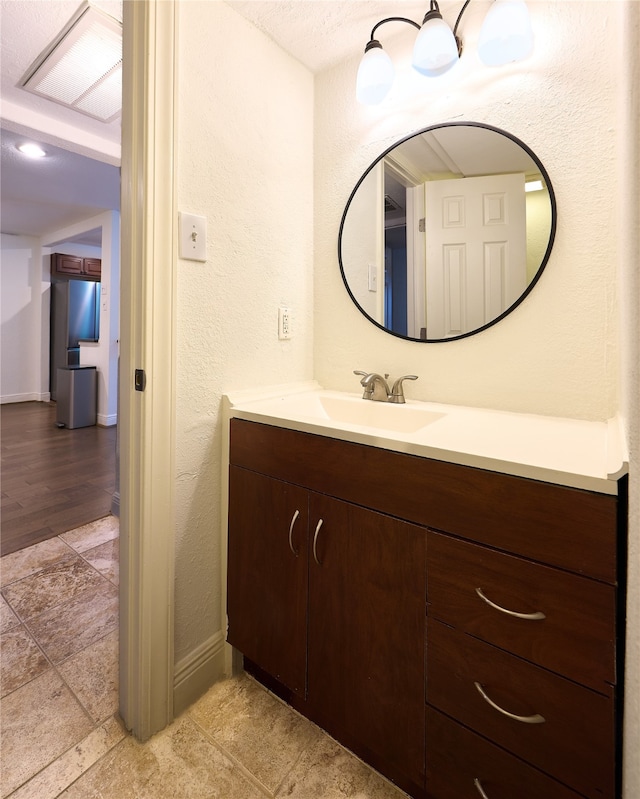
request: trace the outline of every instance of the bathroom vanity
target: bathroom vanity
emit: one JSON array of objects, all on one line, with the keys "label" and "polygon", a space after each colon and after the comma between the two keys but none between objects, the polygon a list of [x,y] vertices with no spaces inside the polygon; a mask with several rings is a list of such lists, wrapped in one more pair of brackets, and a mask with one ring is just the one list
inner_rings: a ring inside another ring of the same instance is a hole
[{"label": "bathroom vanity", "polygon": [[[625,465],[613,430],[587,423],[553,420],[413,402],[395,416],[355,405],[367,424],[353,423],[352,404],[364,401],[346,394],[331,411],[319,401],[335,393],[316,391],[251,400],[228,397],[229,434],[228,539],[228,642],[244,655],[245,667],[287,701],[411,795],[433,799],[540,799],[613,799],[619,792],[621,739],[625,547]],[[475,420],[484,432],[464,448],[443,445],[447,425],[462,431]],[[501,426],[510,431],[510,442],[492,447],[479,440]],[[572,440],[581,464],[571,472],[564,449]],[[521,458],[504,459],[501,446],[521,447]],[[594,461],[584,456],[578,442],[601,450]],[[517,424],[534,433],[527,453],[526,435],[516,436]],[[559,453],[542,451],[553,440]]]}]

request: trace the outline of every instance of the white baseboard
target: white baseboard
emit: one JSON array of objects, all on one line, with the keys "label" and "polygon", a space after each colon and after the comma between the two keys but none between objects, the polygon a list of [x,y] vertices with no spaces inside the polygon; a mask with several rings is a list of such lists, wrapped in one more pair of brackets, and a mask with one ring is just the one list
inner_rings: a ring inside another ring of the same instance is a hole
[{"label": "white baseboard", "polygon": [[120,494],[117,489],[112,496],[111,513],[114,516],[120,518]]},{"label": "white baseboard", "polygon": [[107,415],[98,413],[97,416],[97,425],[105,427],[113,426],[117,424],[117,414],[111,414]]},{"label": "white baseboard", "polygon": [[43,393],[32,392],[32,393],[17,394],[0,396],[0,404],[4,404],[35,401],[46,402],[50,402],[50,396],[49,392]]},{"label": "white baseboard", "polygon": [[182,713],[201,696],[217,681],[224,675],[225,657],[225,639],[221,631],[212,636],[188,655],[176,664],[174,676],[174,717],[178,717]]}]

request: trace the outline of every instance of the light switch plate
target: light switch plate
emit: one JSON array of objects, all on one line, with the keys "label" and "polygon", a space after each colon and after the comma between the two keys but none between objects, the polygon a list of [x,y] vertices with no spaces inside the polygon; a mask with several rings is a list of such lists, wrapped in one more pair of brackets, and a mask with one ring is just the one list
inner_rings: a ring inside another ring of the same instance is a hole
[{"label": "light switch plate", "polygon": [[373,264],[368,264],[368,290],[371,292],[377,292],[377,267]]},{"label": "light switch plate", "polygon": [[207,260],[206,255],[206,217],[179,212],[179,254],[180,258],[193,260],[203,262]]}]

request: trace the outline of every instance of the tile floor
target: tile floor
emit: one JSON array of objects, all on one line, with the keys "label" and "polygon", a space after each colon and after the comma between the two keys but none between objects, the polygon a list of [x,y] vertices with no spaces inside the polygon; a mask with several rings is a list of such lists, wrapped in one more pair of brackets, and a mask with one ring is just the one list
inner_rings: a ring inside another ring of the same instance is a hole
[{"label": "tile floor", "polygon": [[142,745],[125,733],[117,714],[118,670],[118,520],[108,517],[0,559],[1,705],[0,797],[4,799],[230,799],[402,799],[403,794],[246,675],[219,682],[172,725]]}]

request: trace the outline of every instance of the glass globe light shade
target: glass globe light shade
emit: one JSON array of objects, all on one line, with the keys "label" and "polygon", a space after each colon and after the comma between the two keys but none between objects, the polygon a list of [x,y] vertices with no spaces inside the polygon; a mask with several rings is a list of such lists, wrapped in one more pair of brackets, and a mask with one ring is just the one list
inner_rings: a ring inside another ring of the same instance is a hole
[{"label": "glass globe light shade", "polygon": [[395,71],[391,59],[375,39],[368,43],[358,69],[356,84],[356,97],[359,102],[366,105],[374,105],[380,103],[388,93],[394,81]]},{"label": "glass globe light shade", "polygon": [[478,44],[478,54],[483,63],[489,66],[501,66],[508,63],[523,60],[533,52],[533,34],[528,9],[524,0],[495,0],[486,16],[481,29]]},{"label": "glass globe light shade", "polygon": [[451,28],[440,18],[434,17],[425,21],[419,32],[414,45],[412,64],[417,71],[424,75],[432,77],[442,74],[452,67],[459,57],[457,44]]}]

